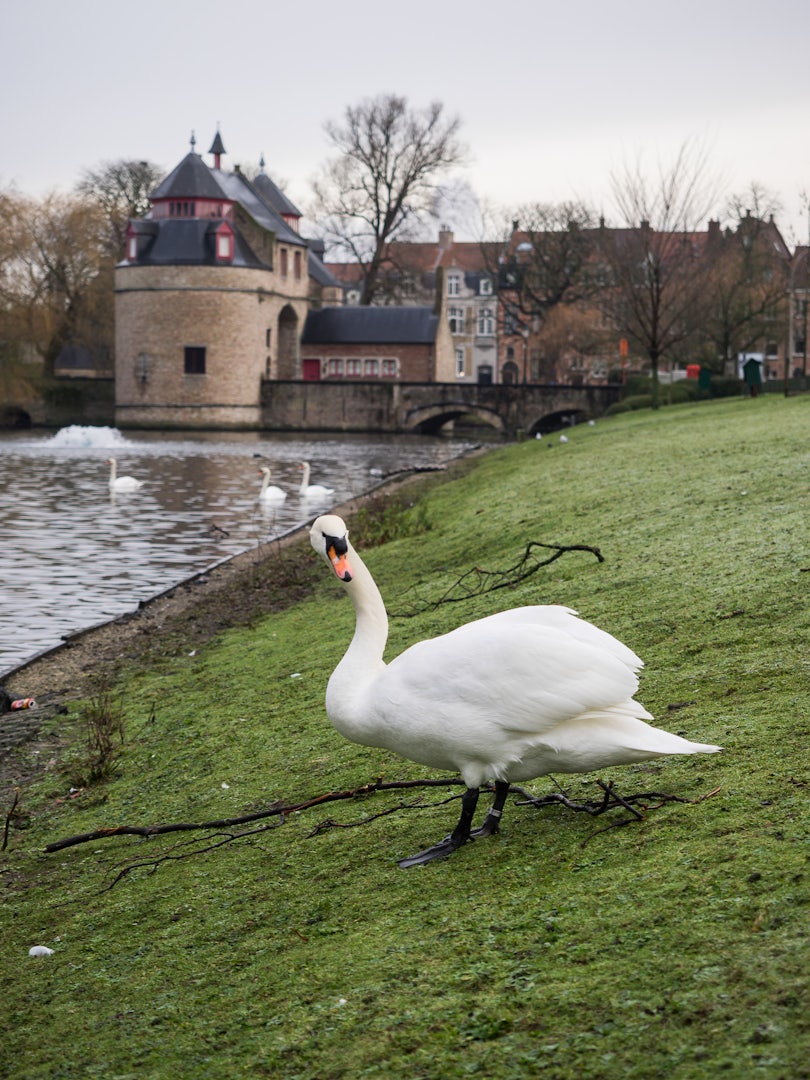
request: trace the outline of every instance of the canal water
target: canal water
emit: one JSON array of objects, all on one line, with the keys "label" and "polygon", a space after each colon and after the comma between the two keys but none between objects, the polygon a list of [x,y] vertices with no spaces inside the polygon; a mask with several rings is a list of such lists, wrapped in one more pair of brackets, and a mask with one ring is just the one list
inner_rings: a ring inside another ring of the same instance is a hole
[{"label": "canal water", "polygon": [[[0,433],[0,677],[74,633],[131,611],[144,601],[216,563],[280,535],[353,496],[370,491],[386,476],[401,470],[437,467],[472,448],[471,441],[420,436],[294,435],[267,433],[123,433],[116,428],[71,426],[52,434]],[[111,491],[109,458],[116,458],[118,475],[133,476],[144,483],[136,492]],[[262,465],[271,469],[271,483],[287,492],[283,502],[265,503],[259,499]],[[305,460],[311,467],[310,483],[330,487],[331,494],[313,498],[299,494]]]}]

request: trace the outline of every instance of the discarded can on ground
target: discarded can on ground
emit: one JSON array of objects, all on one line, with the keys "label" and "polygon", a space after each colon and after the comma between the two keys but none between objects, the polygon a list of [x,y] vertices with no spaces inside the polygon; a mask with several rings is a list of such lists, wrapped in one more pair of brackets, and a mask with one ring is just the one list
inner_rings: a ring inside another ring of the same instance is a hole
[{"label": "discarded can on ground", "polygon": [[11,703],[11,710],[17,710],[34,708],[36,705],[35,699],[31,698],[23,698],[21,699],[13,700]]}]

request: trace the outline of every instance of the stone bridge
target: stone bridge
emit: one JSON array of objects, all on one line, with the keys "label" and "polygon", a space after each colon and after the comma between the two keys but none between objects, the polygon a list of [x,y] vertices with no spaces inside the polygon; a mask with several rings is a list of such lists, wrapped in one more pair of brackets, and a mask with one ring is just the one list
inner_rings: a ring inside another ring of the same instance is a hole
[{"label": "stone bridge", "polygon": [[273,430],[329,430],[333,431],[437,434],[445,425],[458,421],[484,422],[506,437],[542,434],[603,415],[610,404],[620,399],[620,386],[500,385],[339,381],[273,381],[262,382],[262,427]]}]

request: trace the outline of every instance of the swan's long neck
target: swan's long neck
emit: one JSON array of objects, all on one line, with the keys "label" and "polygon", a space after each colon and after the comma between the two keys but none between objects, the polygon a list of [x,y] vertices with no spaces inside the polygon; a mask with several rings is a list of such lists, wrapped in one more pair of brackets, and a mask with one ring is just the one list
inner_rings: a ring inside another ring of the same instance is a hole
[{"label": "swan's long neck", "polygon": [[115,459],[110,459],[110,483],[113,483],[115,481],[117,473],[117,463]]},{"label": "swan's long neck", "polygon": [[269,471],[263,471],[263,476],[260,494],[261,495],[265,493],[269,485],[270,477]]},{"label": "swan's long neck", "polygon": [[354,606],[356,615],[355,631],[349,647],[330,678],[327,690],[327,711],[334,724],[342,731],[341,721],[358,723],[360,719],[358,712],[366,687],[384,665],[382,659],[388,636],[388,621],[383,599],[371,574],[353,548],[349,545],[348,556],[354,578],[344,586]]},{"label": "swan's long neck", "polygon": [[301,491],[305,491],[309,484],[310,474],[310,466],[307,462],[302,464],[303,472],[303,477],[302,482],[300,488]]}]

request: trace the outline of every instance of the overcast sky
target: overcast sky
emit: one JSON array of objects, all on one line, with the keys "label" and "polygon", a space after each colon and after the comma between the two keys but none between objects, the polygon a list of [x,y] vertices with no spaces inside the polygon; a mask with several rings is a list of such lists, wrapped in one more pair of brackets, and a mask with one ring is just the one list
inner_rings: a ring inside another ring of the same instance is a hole
[{"label": "overcast sky", "polygon": [[401,4],[313,0],[284,5],[261,0],[0,0],[2,134],[0,184],[34,195],[73,188],[83,169],[121,158],[149,160],[169,171],[188,151],[191,130],[205,159],[218,123],[227,152],[224,165],[254,167],[263,151],[269,171],[303,210],[311,196],[310,179],[330,152],[322,125],[365,97],[397,92],[417,107],[439,99],[450,115],[458,115],[473,160],[464,174],[478,195],[504,207],[582,197],[611,218],[611,176],[639,158],[651,172],[688,142],[708,150],[710,167],[728,193],[741,193],[756,181],[778,195],[785,209],[777,219],[788,241],[807,242],[810,177],[810,0],[495,0],[460,3],[414,0]]}]

